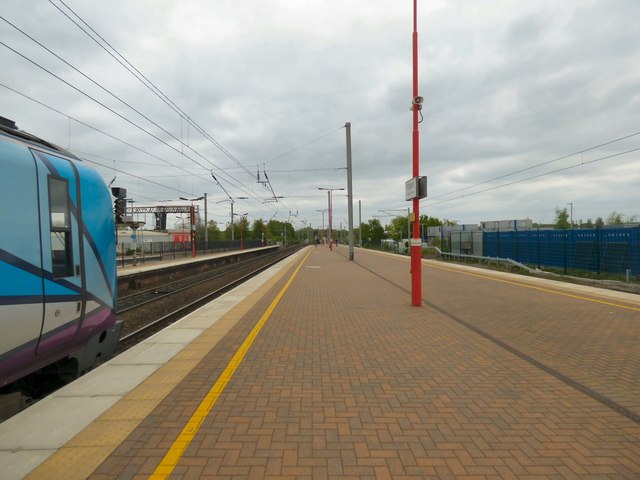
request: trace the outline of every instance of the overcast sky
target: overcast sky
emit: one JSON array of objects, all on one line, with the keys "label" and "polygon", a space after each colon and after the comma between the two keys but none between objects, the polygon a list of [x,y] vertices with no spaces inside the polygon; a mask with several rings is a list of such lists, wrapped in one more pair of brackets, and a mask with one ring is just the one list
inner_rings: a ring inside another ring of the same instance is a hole
[{"label": "overcast sky", "polygon": [[[404,184],[412,175],[411,44],[413,13],[411,0],[109,0],[2,0],[0,30],[0,115],[14,119],[20,128],[56,143],[91,161],[108,183],[125,188],[138,206],[208,194],[208,217],[221,223],[230,220],[228,196],[212,177],[212,172],[232,198],[249,197],[235,201],[235,212],[254,218],[288,220],[296,226],[321,224],[328,196],[317,188],[346,188],[345,122],[351,122],[355,224],[360,199],[364,223],[377,215],[384,224],[406,207]],[[490,220],[531,218],[534,222],[553,222],[556,207],[572,209],[574,221],[606,217],[613,211],[639,216],[640,149],[640,126],[640,1],[636,0],[466,0],[418,0],[419,92],[425,98],[420,133],[420,174],[428,177],[429,197],[421,201],[421,213],[469,224]],[[207,139],[61,13],[65,12],[88,32],[94,29],[208,135]],[[334,224],[347,223],[347,192],[334,192]],[[7,22],[31,36],[93,80],[95,84],[42,48]]]}]

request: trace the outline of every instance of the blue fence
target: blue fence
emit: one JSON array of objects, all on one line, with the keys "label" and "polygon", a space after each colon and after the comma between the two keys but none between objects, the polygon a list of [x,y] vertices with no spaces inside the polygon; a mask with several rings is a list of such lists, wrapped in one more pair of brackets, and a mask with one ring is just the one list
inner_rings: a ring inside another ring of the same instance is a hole
[{"label": "blue fence", "polygon": [[640,226],[629,227],[563,230],[540,230],[483,232],[483,256],[507,258],[526,264],[541,267],[551,267],[562,268],[565,272],[569,270],[585,270],[599,273],[603,272],[623,274],[629,269],[632,275],[640,275]]}]

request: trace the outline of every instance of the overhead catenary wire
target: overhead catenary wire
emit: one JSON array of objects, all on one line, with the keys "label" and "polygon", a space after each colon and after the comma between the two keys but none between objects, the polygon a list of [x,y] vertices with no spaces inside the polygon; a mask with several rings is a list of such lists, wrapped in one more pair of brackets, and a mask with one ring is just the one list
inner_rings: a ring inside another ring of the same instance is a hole
[{"label": "overhead catenary wire", "polygon": [[[245,165],[240,162],[229,152],[214,138],[199,125],[188,115],[125,57],[109,42],[90,25],[76,12],[62,0],[57,0],[75,17],[100,39],[99,41],[51,0],[48,1],[70,21],[120,64],[151,91],[168,105],[198,131],[208,139],[243,170],[250,175],[252,174]],[[264,162],[265,164],[283,157],[336,132],[346,127],[342,124],[341,126],[312,139],[294,148],[275,156]],[[275,192],[273,192],[274,199],[277,199]],[[105,44],[110,47],[106,49]],[[269,187],[273,190],[269,183]]]},{"label": "overhead catenary wire", "polygon": [[[295,169],[269,169],[269,173],[282,173],[315,172],[330,171],[347,170],[347,167],[326,167],[322,168],[317,168]],[[224,171],[228,172],[229,171],[237,171],[239,167],[232,167],[226,168],[225,166]],[[220,171],[223,169],[219,168],[218,169],[214,169],[214,171]],[[255,172],[254,175],[255,178]]]},{"label": "overhead catenary wire", "polygon": [[[635,132],[591,147],[590,147],[540,163],[498,176],[469,186],[460,188],[452,191],[431,197],[429,200],[434,200],[467,190],[515,175],[543,166],[563,160],[609,145],[640,135],[640,132]],[[587,164],[591,162],[583,162]]]},{"label": "overhead catenary wire", "polygon": [[[120,118],[186,158],[197,164],[204,169],[208,168],[179,149],[170,144],[151,132],[113,109],[64,79],[50,70],[0,40],[1,45],[52,76],[76,91],[114,114]],[[212,165],[217,166],[191,147],[187,147],[192,151]],[[174,167],[189,173],[191,173],[176,165],[166,160],[156,157],[160,160]],[[236,179],[228,174],[223,172],[225,176],[233,178],[234,182],[241,183]],[[70,66],[87,78],[87,76],[65,61]],[[47,49],[51,53],[63,61],[63,59]],[[13,26],[12,24],[2,17],[3,20]],[[139,112],[131,107],[137,114]],[[109,91],[100,86],[104,91]],[[226,180],[230,183],[233,184],[230,180]],[[236,185],[234,185],[238,188],[243,188]],[[47,48],[40,44],[43,48]],[[116,98],[120,99],[116,96],[112,94]],[[35,41],[31,36],[30,38]],[[154,125],[158,126],[155,122]],[[127,106],[127,103],[123,101]]]},{"label": "overhead catenary wire", "polygon": [[[102,158],[98,156],[87,152],[74,151],[74,153],[79,154],[80,158],[85,161],[93,164],[98,165],[106,169],[111,169],[116,172],[156,185],[167,189],[175,191],[180,193],[181,191],[174,187],[160,183],[138,175],[110,166],[88,158],[88,157],[93,156],[97,158]],[[101,157],[106,160],[112,160],[107,158]]]},{"label": "overhead catenary wire", "polygon": [[[186,191],[162,183],[149,180],[146,176],[144,177],[110,166],[89,158],[92,157],[108,161],[114,160],[91,153],[74,150],[74,153],[78,155],[83,161],[108,169],[113,169],[114,172],[120,173],[140,180],[149,183],[177,192],[182,195]],[[137,195],[137,197],[145,198],[154,203],[161,202],[172,202],[176,200],[167,200],[161,201],[142,195]],[[213,205],[216,202],[212,199],[206,202]],[[186,192],[191,196],[195,196],[195,192]]]},{"label": "overhead catenary wire", "polygon": [[[184,146],[183,141],[172,134],[157,123],[106,88],[94,80],[37,40],[0,15],[1,19],[35,43],[57,58],[78,73],[98,87],[145,119]],[[207,168],[206,167],[188,155],[185,154],[182,148],[179,150],[160,138],[91,96],[31,59],[1,41],[2,45],[43,70],[100,105],[147,134],[203,168]],[[216,168],[218,166],[190,146],[186,145],[188,149],[207,162]],[[224,171],[224,176],[233,178],[236,183],[242,183]],[[161,160],[188,173],[187,171],[165,160]],[[254,197],[253,193],[249,194]]]},{"label": "overhead catenary wire", "polygon": [[[191,125],[230,159],[240,167],[248,174],[252,176],[252,174],[247,167],[237,160],[219,141],[214,138],[199,125],[188,115],[125,57],[109,42],[62,0],[58,1],[94,34],[101,40],[99,41],[90,33],[51,0],[49,1],[54,7],[107,53],[130,73],[147,88]],[[194,153],[215,167],[215,165],[189,145],[185,145],[181,138],[179,141],[173,134],[172,137],[180,142],[181,148],[180,153],[184,154],[182,150],[185,146]],[[223,175],[233,178],[236,182],[242,183],[226,172],[222,172]],[[110,47],[106,49],[105,44]]]},{"label": "overhead catenary wire", "polygon": [[[346,167],[329,167],[327,168],[321,168],[301,169],[279,170],[268,170],[272,173],[300,173],[298,172],[305,173],[312,172],[331,171],[346,170]],[[228,168],[224,170],[229,170]]]},{"label": "overhead catenary wire", "polygon": [[[124,100],[74,66],[69,62],[15,25],[0,15],[0,19],[12,27],[35,43],[96,86],[151,123],[176,141],[180,142],[181,146],[185,146],[182,140],[177,137]],[[155,138],[187,158],[197,163],[194,159],[184,154],[183,149],[177,149],[126,118],[92,97],[88,95],[42,66],[3,43],[2,44],[6,47],[41,68],[69,86],[75,89],[110,111]],[[188,145],[186,145],[187,148],[214,167],[220,168],[217,165]],[[227,173],[223,172],[225,176],[233,178],[236,182],[241,183],[238,179]]]},{"label": "overhead catenary wire", "polygon": [[197,130],[231,160],[243,169],[247,174],[252,175],[252,172],[233,155],[217,140],[208,133],[187,114],[138,69],[128,60],[112,45],[71,8],[63,0],[59,0],[62,5],[68,10],[81,22],[103,42],[110,48],[108,49],[51,0],[48,1],[106,52],[119,63],[153,93]]},{"label": "overhead catenary wire", "polygon": [[605,146],[640,135],[640,132],[636,132],[580,150],[576,152],[566,155],[509,173],[466,187],[433,197],[421,199],[429,208],[453,201],[460,200],[471,196],[506,187],[546,176],[598,162],[640,151],[640,147],[634,148],[586,161],[582,160],[578,163],[550,171],[534,175],[513,181],[468,193],[464,193],[456,197],[433,202],[435,200],[479,186],[513,175],[568,158]]},{"label": "overhead catenary wire", "polygon": [[50,70],[16,50],[0,40],[0,44],[34,65],[52,76],[76,91],[109,111],[131,125],[140,130],[171,149],[177,153],[189,159],[203,168],[207,168],[194,159],[185,154],[153,133],[146,129],[97,99],[82,90],[64,79]]},{"label": "overhead catenary wire", "polygon": [[[78,123],[127,146],[134,149],[139,152],[149,156],[169,165],[170,167],[178,168],[191,176],[195,175],[191,172],[175,165],[168,161],[131,143],[117,137],[94,126],[61,111],[47,104],[9,86],[0,82],[0,86],[1,86],[35,103],[60,115],[73,120]],[[236,186],[239,190],[248,195],[262,205],[262,200],[253,191],[245,189],[243,186]],[[275,206],[269,206],[273,210],[280,210]],[[122,171],[120,172],[125,173],[135,177],[135,175]],[[115,165],[112,167],[108,167],[115,169]],[[207,179],[210,183],[212,181]]]},{"label": "overhead catenary wire", "polygon": [[0,20],[2,20],[9,25],[52,55],[86,79],[106,93],[117,100],[130,109],[161,130],[175,140],[182,143],[182,140],[178,138],[170,132],[121,98],[92,78],[87,75],[62,57],[50,49],[30,35],[2,16],[0,14]]},{"label": "overhead catenary wire", "polygon": [[463,194],[459,197],[439,201],[430,205],[432,207],[452,201],[486,192],[505,187],[557,173],[601,161],[635,152],[640,151],[640,147],[635,148],[609,155],[604,156],[577,164],[568,166],[551,171],[520,179],[503,184],[472,192],[467,194]]},{"label": "overhead catenary wire", "polygon": [[[151,91],[160,98],[190,124],[206,137],[244,170],[250,173],[247,168],[235,159],[217,140],[212,137],[198,125],[166,95],[119,52],[103,37],[85,21],[62,0],[59,1],[64,6],[116,54],[111,53],[106,47],[58,6],[50,0],[51,4],[97,44],[133,75]],[[144,114],[94,80],[37,40],[3,17],[1,17],[5,22],[34,42],[98,87],[155,126],[179,143],[181,147],[185,146],[183,139],[177,137]],[[199,166],[204,168],[202,164],[183,152],[183,148],[179,150],[117,112],[76,87],[6,44],[1,43],[7,48],[43,70],[113,113],[172,149],[195,163]],[[297,147],[272,158],[279,158],[321,139],[343,128],[342,126],[312,139]],[[192,152],[215,167],[220,169],[223,176],[233,177],[190,146],[186,145]],[[269,185],[275,198],[284,198],[275,196],[273,188]],[[255,194],[249,194],[255,198]],[[235,182],[240,182],[234,178]]]},{"label": "overhead catenary wire", "polygon": [[137,146],[119,138],[81,120],[65,113],[38,100],[3,83],[0,83],[1,86],[17,94],[52,111],[70,119],[80,124],[97,132],[123,144],[138,151],[169,165],[169,166],[180,169],[186,172],[191,177],[193,173],[183,169],[167,160],[160,157]]},{"label": "overhead catenary wire", "polygon": [[[142,177],[138,175],[119,169],[110,166],[92,159],[88,157],[98,158],[109,161],[113,160],[101,156],[86,152],[81,152],[74,149],[74,153],[79,154],[78,156],[84,161],[108,169],[113,169],[115,172],[138,179],[144,182],[153,184],[160,187],[177,192],[179,194],[184,194],[186,190],[177,188],[158,182],[151,180],[147,177]],[[147,199],[152,202],[158,202],[157,200],[141,195],[139,196]],[[206,202],[212,206],[216,203],[214,199],[210,199]],[[189,196],[194,196],[197,194],[193,192],[187,192]],[[175,200],[165,200],[170,202]]]}]

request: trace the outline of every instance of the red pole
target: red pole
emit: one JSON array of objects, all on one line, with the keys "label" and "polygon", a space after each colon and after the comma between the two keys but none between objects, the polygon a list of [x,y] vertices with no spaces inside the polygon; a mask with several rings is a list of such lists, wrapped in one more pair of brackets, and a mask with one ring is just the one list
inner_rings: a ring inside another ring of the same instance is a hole
[{"label": "red pole", "polygon": [[196,236],[195,213],[195,209],[192,201],[190,211],[190,232],[192,251],[192,257],[196,256]]},{"label": "red pole", "polygon": [[[419,197],[413,198],[413,211],[414,215],[413,234],[411,241],[411,248],[412,306],[422,306],[421,249],[421,243],[419,227],[420,220],[419,211]],[[413,103],[413,130],[412,134],[413,148],[413,178],[419,177],[419,126],[419,105]],[[414,0],[414,16],[412,41],[413,49],[413,97],[418,97],[418,43],[417,20],[417,0]]]}]

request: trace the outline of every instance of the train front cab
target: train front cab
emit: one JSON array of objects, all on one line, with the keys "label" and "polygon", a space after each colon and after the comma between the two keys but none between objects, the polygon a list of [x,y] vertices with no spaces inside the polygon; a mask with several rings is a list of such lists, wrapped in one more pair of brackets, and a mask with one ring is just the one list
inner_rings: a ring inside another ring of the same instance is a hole
[{"label": "train front cab", "polygon": [[115,243],[112,207],[109,192],[98,174],[78,160],[2,135],[0,143],[0,163],[4,177],[0,191],[1,216],[4,226],[0,231],[0,386],[62,359],[67,370],[81,372],[95,364],[97,359],[109,357],[117,345],[121,324],[115,318]]}]

